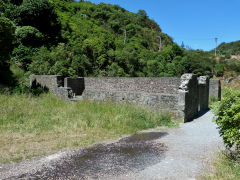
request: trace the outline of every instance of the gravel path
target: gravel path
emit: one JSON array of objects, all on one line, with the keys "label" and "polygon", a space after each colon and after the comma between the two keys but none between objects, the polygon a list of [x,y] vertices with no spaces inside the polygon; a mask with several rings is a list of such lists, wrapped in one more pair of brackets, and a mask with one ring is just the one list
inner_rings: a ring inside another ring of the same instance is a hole
[{"label": "gravel path", "polygon": [[210,111],[200,117],[189,123],[181,124],[180,128],[172,129],[149,130],[144,132],[120,139],[114,142],[98,144],[94,146],[70,152],[60,152],[56,154],[39,159],[35,159],[17,164],[4,165],[0,166],[0,179],[107,179],[111,180],[118,179],[156,180],[161,179],[175,179],[180,180],[195,179],[201,173],[204,166],[214,155],[216,151],[223,148],[222,140],[219,136],[216,126],[212,121],[214,116]]},{"label": "gravel path", "polygon": [[140,180],[149,179],[159,180],[157,179],[188,180],[195,179],[201,174],[203,169],[209,162],[213,158],[217,151],[224,149],[222,140],[219,135],[216,125],[212,121],[214,115],[210,112],[205,113],[205,114],[191,122],[190,123],[182,124],[179,129],[171,130],[169,131],[169,135],[157,140],[164,144],[168,147],[168,151],[166,152],[164,160],[154,166],[148,167],[142,171],[135,174],[131,173],[121,177],[118,179],[136,179]]}]

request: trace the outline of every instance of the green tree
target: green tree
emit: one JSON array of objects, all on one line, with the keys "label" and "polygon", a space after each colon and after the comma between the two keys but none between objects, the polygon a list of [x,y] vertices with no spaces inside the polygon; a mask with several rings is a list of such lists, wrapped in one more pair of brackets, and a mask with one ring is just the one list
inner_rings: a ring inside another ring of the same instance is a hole
[{"label": "green tree", "polygon": [[28,46],[36,47],[41,45],[42,44],[43,44],[44,39],[44,35],[37,29],[31,26],[19,26],[21,27],[17,27],[16,32],[15,32],[18,43]]},{"label": "green tree", "polygon": [[14,33],[15,29],[13,22],[8,19],[4,17],[0,17],[0,78],[0,83],[10,84],[14,82],[12,80],[11,78],[11,74],[9,68],[10,63],[9,61],[11,52],[13,48],[13,42],[15,39]]},{"label": "green tree", "polygon": [[15,31],[15,27],[12,21],[4,17],[0,17],[0,66],[2,66],[7,63],[8,63],[10,53],[13,48],[13,42],[15,39],[14,33]]},{"label": "green tree", "polygon": [[39,1],[33,0],[23,0],[23,3],[19,6],[17,8],[17,16],[15,19],[17,25],[22,26],[30,26],[34,27],[40,31],[42,33],[47,35],[49,39],[49,42],[51,42],[57,38],[60,38],[60,33],[61,27],[59,22],[58,17],[54,9],[54,6],[47,0],[37,0]]}]

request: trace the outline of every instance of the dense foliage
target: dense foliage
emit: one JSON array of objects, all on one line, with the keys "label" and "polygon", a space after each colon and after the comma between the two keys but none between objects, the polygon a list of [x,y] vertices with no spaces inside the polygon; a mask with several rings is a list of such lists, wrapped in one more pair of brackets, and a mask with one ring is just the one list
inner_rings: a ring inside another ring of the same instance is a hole
[{"label": "dense foliage", "polygon": [[13,42],[15,38],[14,34],[15,30],[15,26],[14,25],[8,18],[2,17],[0,15],[0,78],[0,83],[2,83],[7,84],[7,83],[11,84],[11,78],[8,77],[11,77],[11,73],[10,73],[9,69],[10,61],[9,63],[10,55],[11,50],[12,52],[13,46]]},{"label": "dense foliage", "polygon": [[223,55],[239,55],[240,53],[240,41],[236,41],[234,42],[226,43],[224,42],[219,45],[218,48],[217,47],[219,53]]},{"label": "dense foliage", "polygon": [[240,152],[240,92],[239,90],[235,90],[227,89],[224,94],[224,98],[218,105],[215,109],[215,112],[217,117],[216,122],[219,128],[220,132],[220,134],[223,138],[225,145],[229,148],[233,147],[235,145],[238,151]]},{"label": "dense foliage", "polygon": [[[57,74],[67,76],[144,76],[148,77],[171,76],[179,76],[184,73],[191,72],[201,75],[207,74],[211,76],[214,74],[215,59],[207,53],[202,51],[185,50],[174,43],[171,37],[164,33],[162,31],[158,24],[149,18],[144,10],[139,10],[138,13],[132,13],[116,5],[111,5],[102,3],[98,5],[90,2],[75,2],[71,0],[24,0],[20,1],[12,0],[5,0],[0,5],[0,14],[1,18],[8,22],[8,25],[11,31],[4,31],[9,33],[10,42],[0,41],[1,45],[5,47],[6,61],[11,63],[14,70],[26,75],[33,73],[38,74]],[[161,36],[162,42],[162,48],[159,52],[159,36]]]}]

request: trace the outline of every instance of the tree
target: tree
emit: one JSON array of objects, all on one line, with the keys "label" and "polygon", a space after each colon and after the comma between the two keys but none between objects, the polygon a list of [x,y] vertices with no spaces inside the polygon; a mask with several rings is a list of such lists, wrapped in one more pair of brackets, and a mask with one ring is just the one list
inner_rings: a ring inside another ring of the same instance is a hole
[{"label": "tree", "polygon": [[8,63],[10,53],[13,48],[13,42],[15,38],[14,34],[15,30],[15,26],[14,26],[13,22],[8,19],[4,17],[0,17],[0,66],[2,66],[7,63]]},{"label": "tree", "polygon": [[182,40],[181,47],[182,48],[186,47],[185,46],[183,41]]},{"label": "tree", "polygon": [[53,43],[55,39],[60,37],[60,34],[61,26],[59,22],[58,17],[54,9],[54,6],[47,0],[24,0],[22,4],[17,8],[18,14],[18,18],[17,16],[16,21],[17,25],[22,26],[30,26],[34,27],[40,31],[42,33],[48,36],[49,40],[49,42]]},{"label": "tree", "polygon": [[9,68],[9,64],[10,54],[13,48],[13,42],[15,38],[14,34],[15,30],[15,27],[12,21],[7,18],[3,17],[0,17],[0,78],[0,82],[5,83],[9,83],[9,74],[10,76]]},{"label": "tree", "polygon": [[16,29],[16,34],[15,32],[18,42],[24,45],[29,46],[35,47],[40,45],[42,44],[44,39],[44,35],[37,29],[31,26],[21,26]]},{"label": "tree", "polygon": [[144,10],[138,10],[138,13],[136,13],[145,19],[148,17],[146,11]]},{"label": "tree", "polygon": [[10,3],[17,5],[21,5],[23,1],[24,0],[10,0]]}]

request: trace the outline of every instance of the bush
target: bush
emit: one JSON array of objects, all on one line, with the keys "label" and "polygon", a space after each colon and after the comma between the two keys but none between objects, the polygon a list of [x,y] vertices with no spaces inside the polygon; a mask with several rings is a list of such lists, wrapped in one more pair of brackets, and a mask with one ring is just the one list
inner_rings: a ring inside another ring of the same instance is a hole
[{"label": "bush", "polygon": [[0,17],[0,68],[6,64],[4,63],[8,63],[10,53],[13,48],[13,42],[15,38],[14,34],[15,28],[15,27],[12,21],[11,22],[8,18],[2,17]]},{"label": "bush", "polygon": [[224,98],[218,105],[215,109],[215,113],[217,117],[216,120],[220,133],[222,137],[227,148],[232,148],[230,147],[236,146],[236,150],[240,153],[240,91],[238,90],[233,90],[229,89],[224,92]]},{"label": "bush", "polygon": [[42,43],[44,37],[42,33],[37,29],[31,26],[22,26],[17,28],[15,33],[17,38],[19,42],[20,43],[21,43],[27,46],[29,45],[32,46],[36,46],[40,44],[41,44],[41,41]]},{"label": "bush", "polygon": [[224,72],[224,64],[216,64],[214,68],[214,72],[217,77],[223,76]]}]

